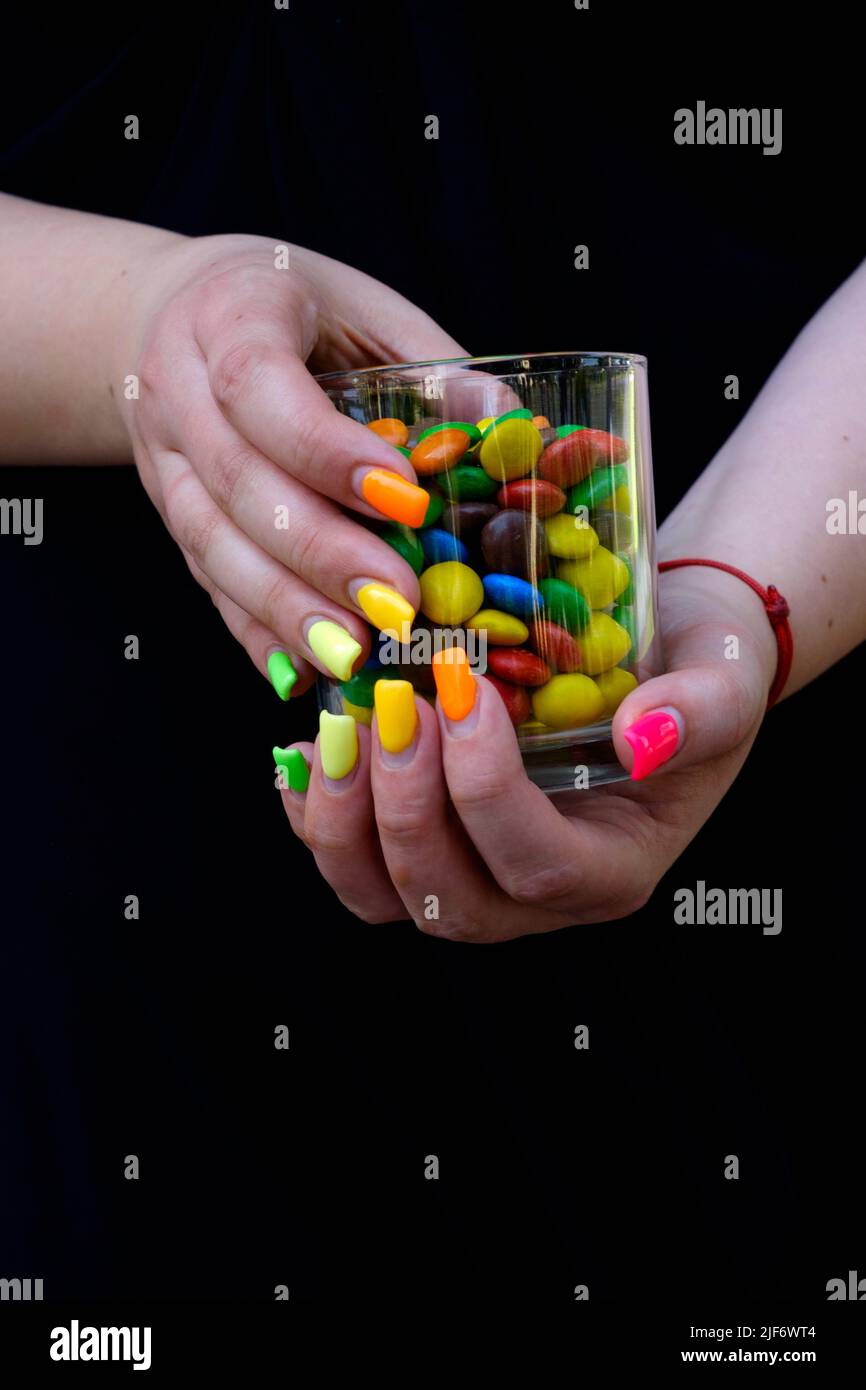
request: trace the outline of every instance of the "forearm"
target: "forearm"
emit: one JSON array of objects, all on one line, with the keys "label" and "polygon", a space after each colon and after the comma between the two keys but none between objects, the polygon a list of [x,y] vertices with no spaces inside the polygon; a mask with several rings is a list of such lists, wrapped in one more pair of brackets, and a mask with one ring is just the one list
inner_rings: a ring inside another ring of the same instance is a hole
[{"label": "forearm", "polygon": [[[763,583],[774,583],[789,601],[796,654],[786,694],[809,682],[866,637],[866,503],[860,533],[836,534],[829,530],[827,505],[831,499],[866,498],[866,268],[865,262],[820,310],[795,341],[736,430],[659,531],[659,557],[700,556],[722,560],[742,568]],[[705,584],[744,590],[740,601],[760,616],[760,603],[738,579],[707,574]],[[676,583],[673,572],[662,577],[662,585]]]},{"label": "forearm", "polygon": [[126,376],[118,349],[142,286],[144,268],[164,249],[185,239],[172,233],[139,224],[38,204],[0,194],[0,463],[122,462],[131,460],[131,448],[117,403]]}]

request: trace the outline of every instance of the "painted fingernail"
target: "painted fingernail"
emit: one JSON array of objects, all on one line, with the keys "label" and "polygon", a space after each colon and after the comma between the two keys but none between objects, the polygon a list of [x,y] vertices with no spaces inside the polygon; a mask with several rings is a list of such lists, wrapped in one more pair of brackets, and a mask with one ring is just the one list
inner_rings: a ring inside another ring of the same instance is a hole
[{"label": "painted fingernail", "polygon": [[415,617],[415,609],[398,591],[378,581],[363,583],[354,596],[365,615],[375,628],[389,636],[399,639],[407,624],[410,631]]},{"label": "painted fingernail", "polygon": [[356,764],[358,752],[357,725],[351,715],[334,715],[324,710],[320,714],[320,753],[323,775],[334,781],[342,780],[350,773]]},{"label": "painted fingernail", "polygon": [[385,516],[414,528],[419,527],[424,520],[430,501],[429,494],[397,473],[384,469],[374,468],[364,472],[360,479],[361,496],[373,507]]},{"label": "painted fingernail", "polygon": [[287,781],[290,789],[294,792],[302,794],[307,791],[309,783],[310,769],[299,749],[293,748],[282,749],[275,746],[273,750],[274,761],[276,766],[285,770]]},{"label": "painted fingernail", "polygon": [[453,647],[435,653],[432,660],[433,672],[440,703],[447,720],[458,722],[464,720],[473,708],[476,700],[476,683],[469,666],[467,655],[463,647]]},{"label": "painted fingernail", "polygon": [[403,753],[413,741],[417,724],[417,718],[414,695],[414,688],[410,681],[382,679],[376,682],[374,690],[375,707],[380,743],[386,752],[394,755]]},{"label": "painted fingernail", "polygon": [[623,736],[633,749],[634,755],[631,777],[633,781],[644,779],[673,756],[681,742],[682,718],[676,710],[663,708],[646,714],[625,730]]},{"label": "painted fingernail", "polygon": [[273,651],[267,659],[267,667],[268,675],[275,690],[282,700],[288,700],[292,689],[298,678],[297,673],[288,654],[283,651]]},{"label": "painted fingernail", "polygon": [[347,630],[333,621],[323,619],[314,622],[306,633],[306,639],[312,651],[334,676],[341,680],[349,680],[353,665],[363,649]]}]

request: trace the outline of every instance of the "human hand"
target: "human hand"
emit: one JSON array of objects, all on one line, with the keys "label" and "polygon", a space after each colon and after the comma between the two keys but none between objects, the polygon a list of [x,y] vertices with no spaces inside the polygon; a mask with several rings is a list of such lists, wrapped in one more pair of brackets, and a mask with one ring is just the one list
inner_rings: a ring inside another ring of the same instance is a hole
[{"label": "human hand", "polygon": [[357,270],[301,248],[290,247],[290,269],[275,268],[275,243],[259,237],[227,236],[178,241],[159,249],[132,272],[132,313],[117,336],[114,377],[120,381],[133,372],[140,381],[139,399],[121,404],[141,479],[192,571],[259,670],[269,672],[283,699],[308,687],[318,670],[345,680],[369,653],[369,617],[378,628],[412,619],[420,601],[417,577],[393,548],[347,515],[344,509],[381,521],[384,513],[365,499],[372,469],[391,474],[389,516],[425,504],[408,459],[368,429],[336,411],[311,374],[384,363],[462,356],[465,350],[408,300]]},{"label": "human hand", "polygon": [[[349,910],[368,923],[411,918],[425,932],[452,939],[492,942],[566,926],[619,919],[637,910],[714,809],[739,772],[763,717],[776,659],[775,642],[760,601],[737,579],[715,570],[680,569],[660,576],[660,599],[666,674],[640,684],[619,707],[613,721],[614,746],[623,766],[639,774],[647,764],[646,749],[633,767],[641,720],[653,710],[676,711],[649,724],[661,726],[666,764],[649,777],[549,798],[526,778],[511,723],[495,687],[480,677],[472,710],[457,724],[416,697],[416,740],[402,754],[383,753],[377,717],[371,730],[358,727],[358,759],[349,774],[336,781],[323,776],[321,741],[293,745],[311,766],[307,792],[281,791],[291,827],[312,851],[320,871]],[[738,659],[726,660],[732,634],[739,639]]]}]

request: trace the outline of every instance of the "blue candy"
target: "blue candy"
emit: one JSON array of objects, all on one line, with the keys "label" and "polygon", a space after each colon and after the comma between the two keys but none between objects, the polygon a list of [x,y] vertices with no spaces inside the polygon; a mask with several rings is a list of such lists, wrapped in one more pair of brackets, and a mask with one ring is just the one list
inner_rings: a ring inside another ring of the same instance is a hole
[{"label": "blue candy", "polygon": [[524,579],[510,575],[496,573],[487,575],[482,579],[486,603],[494,609],[512,614],[524,621],[530,621],[545,608],[544,600],[539,591]]},{"label": "blue candy", "polygon": [[453,560],[467,565],[469,561],[469,552],[467,546],[453,534],[440,528],[426,528],[418,534],[428,566]]}]

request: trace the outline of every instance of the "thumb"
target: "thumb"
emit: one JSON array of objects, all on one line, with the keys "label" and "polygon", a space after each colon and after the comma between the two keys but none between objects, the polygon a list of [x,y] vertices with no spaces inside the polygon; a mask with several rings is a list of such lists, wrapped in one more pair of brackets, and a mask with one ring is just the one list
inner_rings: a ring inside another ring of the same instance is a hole
[{"label": "thumb", "polygon": [[760,639],[767,634],[738,634],[736,656],[731,656],[731,628],[718,621],[705,621],[665,639],[667,672],[638,686],[619,706],[612,724],[613,740],[618,759],[635,780],[642,780],[664,764],[671,763],[678,770],[716,758],[735,749],[755,735],[765,712],[770,675],[767,670],[767,645]]}]

